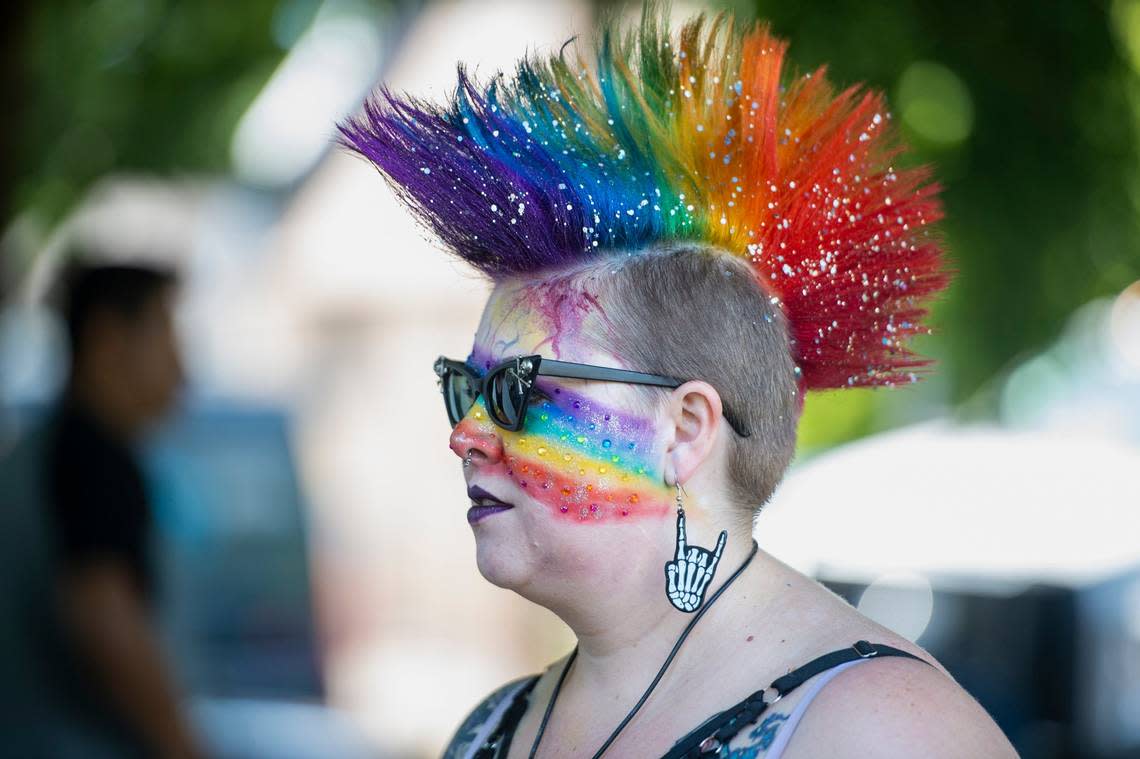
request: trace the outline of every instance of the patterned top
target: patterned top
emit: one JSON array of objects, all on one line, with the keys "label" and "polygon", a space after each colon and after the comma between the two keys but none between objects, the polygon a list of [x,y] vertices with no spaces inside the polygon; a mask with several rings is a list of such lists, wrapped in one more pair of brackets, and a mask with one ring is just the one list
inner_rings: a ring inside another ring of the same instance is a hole
[{"label": "patterned top", "polygon": [[[813,682],[791,711],[753,714],[748,711],[755,698],[751,697],[706,720],[680,738],[663,759],[679,759],[693,754],[724,759],[756,759],[763,753],[764,759],[780,759],[809,704],[828,682],[841,672],[868,659],[858,659],[836,665],[812,678]],[[445,759],[503,759],[508,753],[514,733],[529,703],[529,697],[540,676],[536,675],[511,682],[495,691],[476,707],[459,728],[443,755]],[[736,713],[743,723],[733,731],[733,738],[722,741],[716,739],[709,724],[726,713]],[[745,736],[739,734],[751,727]]]}]

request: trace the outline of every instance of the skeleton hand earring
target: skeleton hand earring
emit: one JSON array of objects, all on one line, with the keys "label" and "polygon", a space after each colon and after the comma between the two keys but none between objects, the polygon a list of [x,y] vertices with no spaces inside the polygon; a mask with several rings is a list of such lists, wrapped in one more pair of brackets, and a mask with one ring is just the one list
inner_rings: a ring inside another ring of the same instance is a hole
[{"label": "skeleton hand earring", "polygon": [[721,531],[714,553],[697,546],[689,546],[686,541],[685,517],[681,494],[681,486],[677,482],[676,489],[677,511],[677,530],[675,560],[666,562],[665,567],[667,596],[674,607],[683,612],[690,613],[696,611],[703,602],[705,592],[714,575],[727,539],[727,531]]}]

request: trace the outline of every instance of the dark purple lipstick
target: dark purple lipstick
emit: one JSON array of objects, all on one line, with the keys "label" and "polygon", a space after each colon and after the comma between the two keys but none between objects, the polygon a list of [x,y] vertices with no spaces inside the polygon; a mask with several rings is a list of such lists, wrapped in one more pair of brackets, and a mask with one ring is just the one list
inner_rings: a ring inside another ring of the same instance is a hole
[{"label": "dark purple lipstick", "polygon": [[479,486],[469,486],[468,495],[471,500],[472,504],[467,513],[467,519],[470,524],[474,524],[494,514],[513,508],[512,504],[502,501]]}]

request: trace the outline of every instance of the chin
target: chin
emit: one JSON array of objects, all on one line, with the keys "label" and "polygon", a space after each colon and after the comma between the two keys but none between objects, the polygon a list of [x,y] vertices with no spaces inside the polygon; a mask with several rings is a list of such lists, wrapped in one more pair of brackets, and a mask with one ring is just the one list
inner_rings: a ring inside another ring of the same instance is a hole
[{"label": "chin", "polygon": [[526,516],[519,506],[513,510],[492,516],[472,526],[476,547],[476,561],[479,571],[487,581],[501,588],[518,591],[532,580],[536,567],[533,552],[535,542],[529,538],[528,520],[521,518]]},{"label": "chin", "polygon": [[531,578],[531,569],[525,556],[520,555],[520,546],[525,544],[520,540],[512,540],[506,535],[492,535],[484,533],[476,535],[476,561],[479,572],[489,582],[504,589],[517,590],[524,586]]}]

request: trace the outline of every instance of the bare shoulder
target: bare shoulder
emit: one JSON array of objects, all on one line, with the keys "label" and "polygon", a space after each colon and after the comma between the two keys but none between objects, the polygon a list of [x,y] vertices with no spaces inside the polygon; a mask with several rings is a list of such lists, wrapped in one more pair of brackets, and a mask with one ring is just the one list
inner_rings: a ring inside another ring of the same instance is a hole
[{"label": "bare shoulder", "polygon": [[509,682],[494,691],[476,705],[463,721],[453,736],[443,754],[444,759],[466,756],[469,750],[484,734],[484,728],[490,720],[495,719],[497,714],[501,720],[501,708],[506,706],[506,700],[510,698],[523,686],[534,678],[526,677]]},{"label": "bare shoulder", "polygon": [[839,759],[908,759],[919,756],[935,759],[1014,759],[1017,754],[997,725],[977,702],[951,678],[939,669],[914,660],[890,657],[868,661],[844,670],[822,689],[806,711],[784,755],[786,759],[805,759],[824,756]]}]

